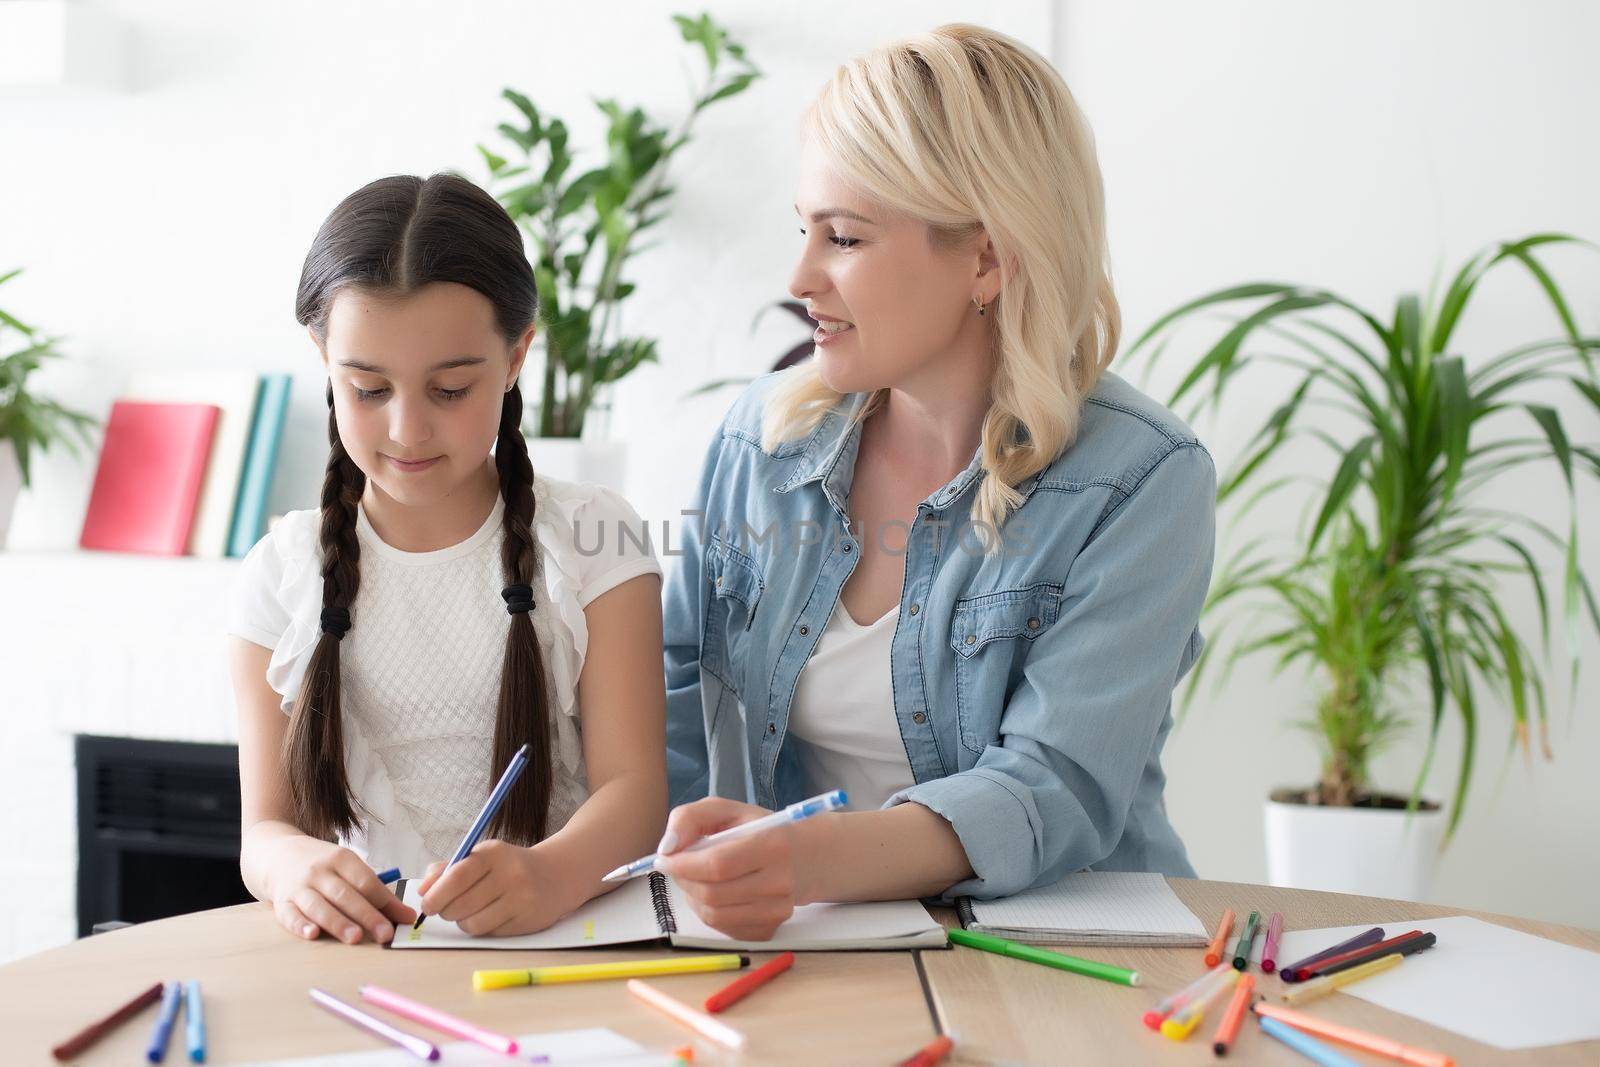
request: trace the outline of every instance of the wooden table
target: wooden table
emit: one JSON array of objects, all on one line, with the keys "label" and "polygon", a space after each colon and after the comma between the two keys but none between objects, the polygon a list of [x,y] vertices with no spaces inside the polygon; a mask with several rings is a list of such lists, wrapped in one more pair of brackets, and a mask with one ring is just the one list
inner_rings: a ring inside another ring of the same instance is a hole
[{"label": "wooden table", "polygon": [[[469,973],[475,969],[664,955],[660,948],[535,953],[479,951],[390,952],[374,946],[298,941],[281,930],[263,905],[247,905],[154,922],[87,939],[0,967],[0,1011],[6,1022],[0,1063],[47,1064],[51,1047],[154,980],[199,978],[207,999],[208,1063],[221,1064],[378,1047],[371,1038],[311,1005],[305,991],[314,984],[354,1002],[361,982],[378,983],[504,1032],[521,1033],[605,1025],[657,1051],[689,1044],[690,1033],[627,995],[619,982],[473,993]],[[950,1064],[1215,1064],[1207,1041],[1169,1042],[1138,1022],[1145,1007],[1200,973],[1197,949],[1071,949],[1136,968],[1146,977],[1142,988],[1129,989],[966,949],[921,952],[807,953],[768,995],[754,995],[724,1016],[751,1039],[742,1058],[695,1040],[697,1064],[894,1064],[931,1039],[936,1025],[960,1038]],[[1291,929],[1465,914],[1599,952],[1600,934],[1557,925],[1411,903],[1249,885],[1172,879],[1173,889],[1210,929],[1223,909],[1282,911]],[[1509,1054],[1339,993],[1316,1004],[1315,1014],[1451,1054],[1459,1064],[1600,1064],[1600,1041]],[[84,1065],[142,1063],[153,1008],[79,1058]],[[1246,1028],[1229,1063],[1303,1065],[1306,1061]],[[673,994],[695,1003],[730,977],[713,974],[658,979]],[[167,1062],[185,1063],[179,1029]],[[1358,1063],[1390,1062],[1351,1051]],[[954,913],[935,911],[949,925]]]},{"label": "wooden table", "polygon": [[[1179,1045],[1142,1026],[1139,1017],[1155,1000],[1189,982],[1204,970],[1199,949],[1094,949],[1074,947],[1063,951],[1139,970],[1144,982],[1132,990],[977,951],[924,952],[922,956],[941,1026],[957,1038],[968,1061],[996,1065],[1076,1063],[1190,1065],[1222,1063],[1211,1053],[1209,1036],[1215,1025],[1212,1012],[1193,1037]],[[1600,932],[1453,908],[1346,895],[1221,882],[1168,879],[1178,896],[1212,932],[1223,910],[1231,907],[1239,916],[1234,935],[1250,910],[1283,912],[1287,928],[1305,929],[1464,914],[1590,950],[1600,951]],[[1600,1040],[1510,1053],[1338,992],[1307,1008],[1311,1013],[1420,1047],[1449,1053],[1461,1067],[1479,1064],[1600,1065]],[[1244,1027],[1227,1063],[1305,1065],[1310,1062],[1251,1027]],[[1335,1046],[1359,1063],[1394,1064],[1343,1046]],[[1277,980],[1254,972],[1266,991],[1276,992]],[[953,912],[939,916],[948,925],[954,922]]]}]

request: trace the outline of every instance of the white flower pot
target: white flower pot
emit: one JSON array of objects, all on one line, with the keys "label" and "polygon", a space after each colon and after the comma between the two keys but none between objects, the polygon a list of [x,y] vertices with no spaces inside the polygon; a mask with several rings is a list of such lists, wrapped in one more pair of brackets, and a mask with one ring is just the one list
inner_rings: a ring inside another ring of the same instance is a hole
[{"label": "white flower pot", "polygon": [[20,466],[17,461],[13,443],[8,440],[0,442],[0,549],[4,548],[14,508],[22,486]]},{"label": "white flower pot", "polygon": [[627,446],[621,441],[596,441],[566,438],[530,437],[528,441],[531,463],[538,476],[574,483],[595,483],[620,492],[625,492]]},{"label": "white flower pot", "polygon": [[1438,806],[1410,813],[1406,810],[1315,806],[1269,799],[1265,805],[1268,880],[1270,885],[1417,901],[1426,900],[1446,828],[1445,812]]}]

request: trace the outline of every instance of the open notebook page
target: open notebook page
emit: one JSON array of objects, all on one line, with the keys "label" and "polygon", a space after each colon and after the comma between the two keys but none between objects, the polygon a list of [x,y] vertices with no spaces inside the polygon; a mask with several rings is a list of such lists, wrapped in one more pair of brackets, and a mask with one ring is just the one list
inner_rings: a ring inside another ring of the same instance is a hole
[{"label": "open notebook page", "polygon": [[971,929],[1019,940],[1059,944],[1153,944],[1201,947],[1209,942],[1203,923],[1177,898],[1160,873],[1083,872],[1072,874],[1055,883],[996,900],[972,900],[962,908],[963,918],[970,908]]},{"label": "open notebook page", "polygon": [[677,932],[671,939],[675,946],[705,948],[735,948],[757,951],[785,951],[871,949],[899,949],[915,947],[942,947],[948,942],[943,927],[933,920],[924,907],[916,900],[838,904],[822,903],[799,906],[769,942],[734,941],[703,923],[693,911],[679,888],[669,881]]},{"label": "open notebook page", "polygon": [[[639,878],[593,900],[545,930],[532,934],[503,937],[475,937],[462,931],[456,924],[431,915],[418,931],[404,925],[400,926],[390,947],[396,949],[437,948],[560,949],[613,945],[663,939],[664,933],[657,924],[647,878]],[[420,909],[420,896],[416,882],[407,880],[403,900],[409,906]]]}]

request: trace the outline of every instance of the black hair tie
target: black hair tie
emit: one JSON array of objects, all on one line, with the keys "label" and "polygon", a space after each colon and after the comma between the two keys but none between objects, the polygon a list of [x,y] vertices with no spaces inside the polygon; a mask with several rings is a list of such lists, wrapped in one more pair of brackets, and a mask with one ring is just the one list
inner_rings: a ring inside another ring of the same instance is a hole
[{"label": "black hair tie", "polygon": [[508,614],[514,615],[530,612],[536,607],[531,586],[526,584],[513,584],[505,587],[502,591],[502,597],[506,603]]},{"label": "black hair tie", "polygon": [[331,635],[340,640],[351,629],[351,618],[348,610],[344,608],[324,608],[321,613],[321,628],[323,633]]}]

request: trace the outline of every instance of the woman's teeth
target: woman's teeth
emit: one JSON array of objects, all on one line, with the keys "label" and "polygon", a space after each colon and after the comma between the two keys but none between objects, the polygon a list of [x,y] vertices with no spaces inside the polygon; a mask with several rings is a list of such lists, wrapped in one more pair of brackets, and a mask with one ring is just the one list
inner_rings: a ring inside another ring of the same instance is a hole
[{"label": "woman's teeth", "polygon": [[840,321],[820,321],[817,328],[818,332],[828,335],[840,333],[853,327],[852,323]]}]

